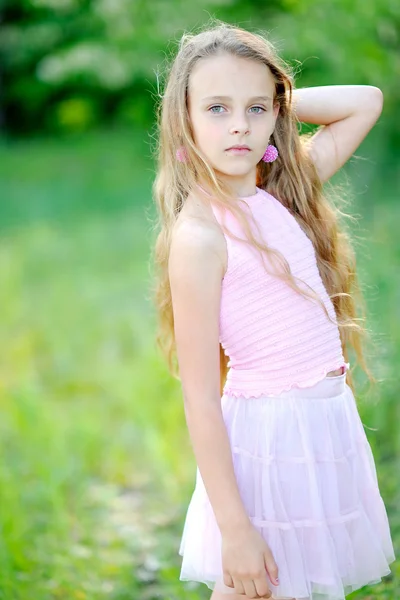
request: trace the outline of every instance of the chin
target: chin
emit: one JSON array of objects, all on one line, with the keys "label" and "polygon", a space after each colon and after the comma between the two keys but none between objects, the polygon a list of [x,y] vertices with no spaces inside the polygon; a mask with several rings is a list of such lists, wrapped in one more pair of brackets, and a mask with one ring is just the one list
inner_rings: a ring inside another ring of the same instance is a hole
[{"label": "chin", "polygon": [[211,161],[213,168],[227,175],[243,175],[249,172],[257,166],[252,164],[247,161],[243,160],[242,161],[238,161],[234,165],[231,161],[228,165],[227,163],[221,164],[215,161]]},{"label": "chin", "polygon": [[249,174],[249,173],[253,171],[254,167],[242,167],[244,168],[228,169],[220,169],[220,172],[224,174],[225,175],[233,177],[245,176]]}]

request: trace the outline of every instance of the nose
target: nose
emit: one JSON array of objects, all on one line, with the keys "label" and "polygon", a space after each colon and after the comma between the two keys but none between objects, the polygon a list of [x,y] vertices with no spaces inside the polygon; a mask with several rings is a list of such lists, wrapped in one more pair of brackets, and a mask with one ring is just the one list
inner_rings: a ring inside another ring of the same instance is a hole
[{"label": "nose", "polygon": [[230,133],[233,134],[248,134],[249,132],[249,126],[246,117],[243,115],[236,115],[233,120],[233,124],[230,128]]}]

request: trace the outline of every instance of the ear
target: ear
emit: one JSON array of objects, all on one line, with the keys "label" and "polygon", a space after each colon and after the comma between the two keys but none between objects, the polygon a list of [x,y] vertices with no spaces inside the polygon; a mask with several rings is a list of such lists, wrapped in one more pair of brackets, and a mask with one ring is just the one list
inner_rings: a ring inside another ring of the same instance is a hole
[{"label": "ear", "polygon": [[278,102],[274,104],[273,108],[273,112],[275,120],[276,120],[277,117],[280,109],[280,105]]}]

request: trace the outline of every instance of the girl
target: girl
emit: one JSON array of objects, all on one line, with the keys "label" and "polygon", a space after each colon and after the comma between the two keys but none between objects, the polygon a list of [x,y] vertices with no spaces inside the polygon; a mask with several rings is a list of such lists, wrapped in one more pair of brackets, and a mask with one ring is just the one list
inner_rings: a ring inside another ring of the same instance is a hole
[{"label": "girl", "polygon": [[[360,343],[365,332],[356,316],[355,257],[346,235],[339,231],[336,208],[325,198],[322,186],[351,156],[382,113],[382,92],[373,86],[336,86],[295,90],[290,70],[277,55],[271,43],[259,35],[219,22],[197,35],[183,35],[161,102],[159,167],[153,190],[162,223],[156,246],[156,261],[161,271],[155,296],[160,318],[158,340],[175,374],[173,359],[176,351],[188,428],[197,463],[195,488],[188,509],[179,552],[183,558],[180,579],[204,582],[212,591],[212,600],[258,598],[309,600],[343,600],[346,594],[391,573],[388,565],[395,559],[385,507],[379,491],[374,461],[356,406],[347,356],[351,347],[371,380]],[[297,121],[325,125],[313,135],[299,136]]]}]

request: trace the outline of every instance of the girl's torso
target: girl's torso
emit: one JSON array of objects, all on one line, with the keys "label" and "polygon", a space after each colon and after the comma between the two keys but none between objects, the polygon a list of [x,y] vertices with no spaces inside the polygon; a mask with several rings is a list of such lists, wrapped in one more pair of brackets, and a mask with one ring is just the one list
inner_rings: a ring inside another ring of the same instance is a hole
[{"label": "girl's torso", "polygon": [[[304,387],[326,376],[337,376],[343,373],[349,365],[344,362],[337,326],[329,322],[321,307],[291,290],[287,284],[268,274],[254,250],[224,234],[220,226],[221,214],[216,205],[208,206],[193,194],[188,197],[178,219],[194,218],[199,220],[215,237],[215,248],[223,265],[220,329],[220,341],[230,359],[226,389],[236,395],[259,395],[263,393],[284,391],[294,385]],[[261,227],[263,239],[269,246],[280,251],[288,261],[293,273],[311,286],[323,300],[330,316],[335,319],[334,307],[324,287],[318,270],[313,245],[289,211],[274,197],[258,187],[255,195],[242,198]],[[226,227],[242,238],[243,230],[231,213],[227,213]]]}]

